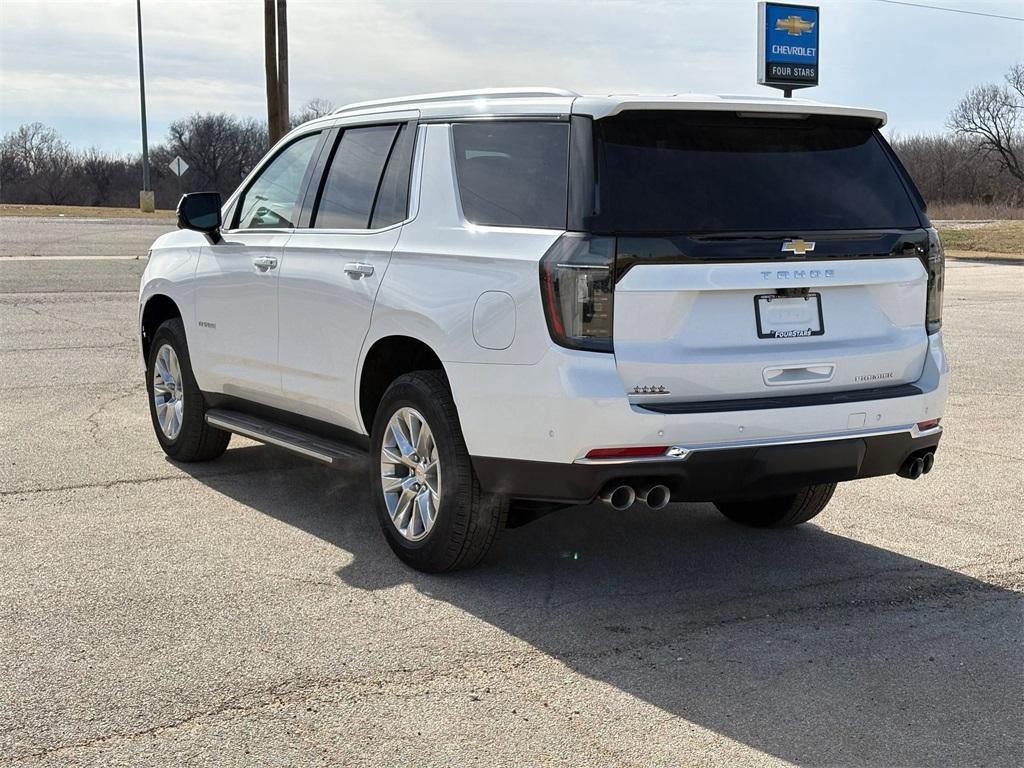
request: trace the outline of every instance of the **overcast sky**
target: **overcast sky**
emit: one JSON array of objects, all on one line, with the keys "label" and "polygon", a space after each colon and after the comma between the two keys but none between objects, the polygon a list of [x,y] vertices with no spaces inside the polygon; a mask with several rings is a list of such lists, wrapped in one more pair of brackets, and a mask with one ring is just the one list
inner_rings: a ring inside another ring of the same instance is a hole
[{"label": "overcast sky", "polygon": [[[709,0],[698,2],[435,2],[368,2],[289,0],[291,91],[292,111],[315,96],[337,103],[427,91],[510,85],[552,85],[589,93],[656,92],[769,93],[756,84],[756,0]],[[1013,62],[1024,59],[1024,23],[865,0],[821,0],[821,86],[803,93],[819,100],[879,107],[890,114],[890,129],[903,134],[941,131],[948,111],[965,91],[976,84],[998,81]],[[73,144],[134,153],[140,149],[135,0],[0,0],[0,129],[5,133],[22,123],[39,120],[60,130]],[[143,0],[149,127],[153,143],[162,139],[169,121],[195,111],[223,111],[265,118],[261,0]],[[1024,16],[1024,0],[927,0],[930,4],[1019,17]]]}]

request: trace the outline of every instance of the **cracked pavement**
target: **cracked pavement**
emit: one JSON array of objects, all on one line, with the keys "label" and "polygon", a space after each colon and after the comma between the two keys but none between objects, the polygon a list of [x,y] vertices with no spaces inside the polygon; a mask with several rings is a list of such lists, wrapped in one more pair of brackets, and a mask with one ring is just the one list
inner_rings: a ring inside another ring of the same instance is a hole
[{"label": "cracked pavement", "polygon": [[[60,259],[0,260],[0,727],[0,766],[599,765],[1017,766],[1024,763],[1024,612],[1024,470],[1018,432],[1024,401],[1024,266],[950,263],[944,323],[955,376],[935,471],[918,482],[886,477],[843,485],[816,524],[784,532],[740,530],[703,503],[618,514],[599,506],[574,508],[502,535],[493,556],[476,571],[444,577],[418,575],[397,563],[376,527],[360,462],[335,471],[237,437],[221,461],[182,467],[165,460],[151,432],[134,338],[137,284],[145,261],[65,258],[71,222],[61,222]],[[142,227],[117,240],[118,247],[145,251],[152,231]],[[15,243],[46,239],[20,225]]]}]

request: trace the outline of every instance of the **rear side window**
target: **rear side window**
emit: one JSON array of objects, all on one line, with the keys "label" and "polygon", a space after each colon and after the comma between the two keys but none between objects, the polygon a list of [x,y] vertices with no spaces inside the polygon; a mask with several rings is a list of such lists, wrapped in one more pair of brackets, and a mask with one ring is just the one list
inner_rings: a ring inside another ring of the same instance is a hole
[{"label": "rear side window", "polygon": [[564,229],[566,224],[569,124],[562,122],[526,121],[482,121],[453,125],[456,170],[463,212],[471,223],[486,225]]},{"label": "rear side window", "polygon": [[401,127],[392,149],[371,216],[371,228],[375,229],[385,227],[405,220],[407,215],[412,158],[415,139],[415,123],[407,123]]},{"label": "rear side window", "polygon": [[921,227],[915,207],[874,126],[866,121],[838,118],[777,119],[706,113],[629,112],[593,123],[596,155],[596,207],[586,227],[592,231],[649,233],[676,232],[771,231],[906,228]]},{"label": "rear side window", "polygon": [[349,229],[367,229],[382,175],[398,131],[398,125],[386,125],[346,129],[343,133],[332,154],[312,224],[316,228]]}]

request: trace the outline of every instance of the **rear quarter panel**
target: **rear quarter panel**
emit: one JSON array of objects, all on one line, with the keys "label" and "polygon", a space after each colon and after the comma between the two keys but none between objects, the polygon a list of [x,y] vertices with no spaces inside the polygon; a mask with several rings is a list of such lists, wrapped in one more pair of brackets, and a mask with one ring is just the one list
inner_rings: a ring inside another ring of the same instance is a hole
[{"label": "rear quarter panel", "polygon": [[[411,336],[429,345],[443,362],[522,365],[536,363],[551,344],[540,301],[539,260],[563,232],[547,229],[483,227],[465,222],[458,199],[448,125],[424,125],[424,159],[416,217],[404,227],[375,303],[370,331],[364,346],[364,353],[377,340],[392,335]],[[496,317],[495,322],[514,325],[512,342],[505,349],[489,349],[478,344],[474,334],[474,309],[482,294],[489,291],[502,292],[512,297],[515,317]]]}]

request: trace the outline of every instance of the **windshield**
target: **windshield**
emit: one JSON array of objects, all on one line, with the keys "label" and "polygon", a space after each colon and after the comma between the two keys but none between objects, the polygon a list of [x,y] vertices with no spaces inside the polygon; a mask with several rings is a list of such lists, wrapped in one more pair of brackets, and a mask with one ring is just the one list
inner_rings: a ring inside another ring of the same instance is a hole
[{"label": "windshield", "polygon": [[584,225],[592,232],[675,232],[786,231],[907,228],[921,227],[916,209],[875,128],[868,121],[815,116],[792,119],[739,116],[728,112],[627,112],[594,122],[595,189],[594,206]]}]

